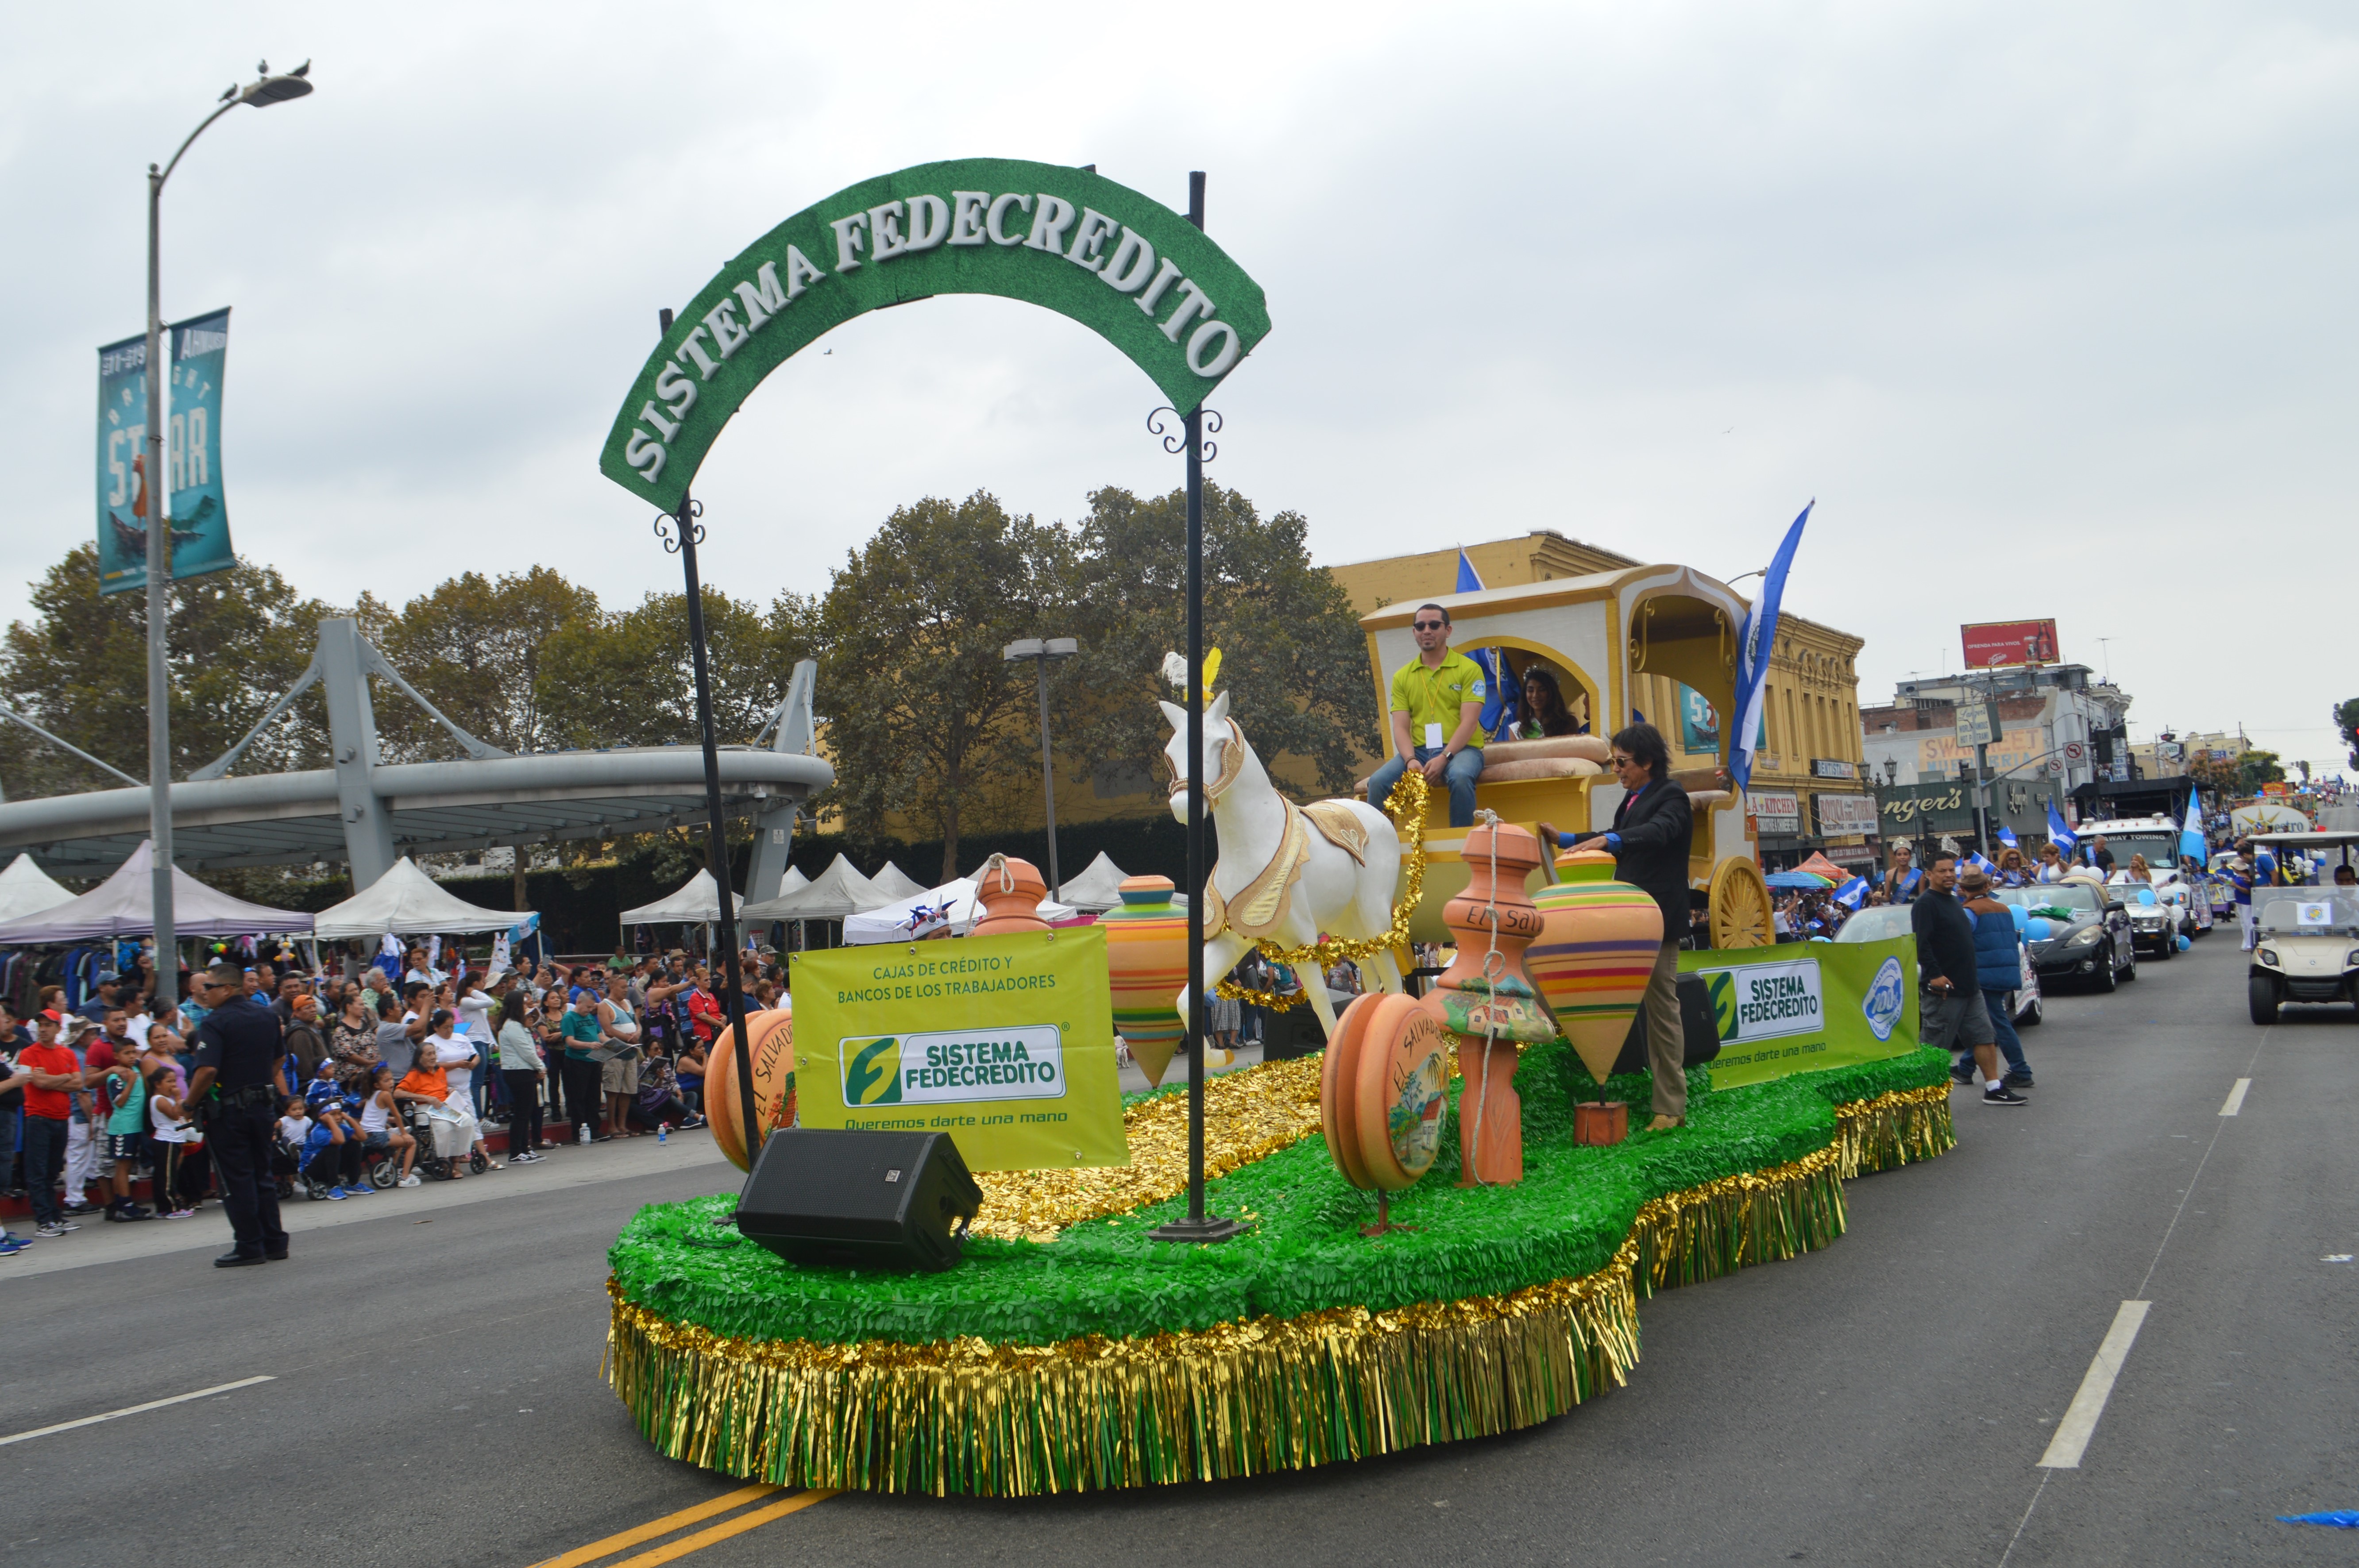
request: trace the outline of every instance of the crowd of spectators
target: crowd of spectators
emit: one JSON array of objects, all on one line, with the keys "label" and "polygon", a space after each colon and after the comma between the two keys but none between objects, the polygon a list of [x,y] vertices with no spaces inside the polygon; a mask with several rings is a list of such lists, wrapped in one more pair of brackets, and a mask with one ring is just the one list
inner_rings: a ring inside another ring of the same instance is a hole
[{"label": "crowd of spectators", "polygon": [[[682,952],[561,966],[543,961],[501,971],[456,959],[446,971],[432,948],[311,969],[257,961],[244,970],[244,994],[218,1005],[266,1009],[280,1030],[286,1089],[274,1165],[281,1190],[336,1202],[542,1160],[551,1151],[701,1126],[707,1054],[727,1022],[712,970]],[[0,1258],[79,1229],[85,1217],[118,1222],[192,1218],[216,1195],[197,1108],[188,1104],[190,1041],[209,1011],[190,1001],[157,1009],[149,967],[100,983],[89,1002],[71,1011],[59,987],[45,988],[27,1017],[0,1004],[0,1192],[30,1202],[31,1234],[0,1233]],[[742,959],[747,1011],[783,1004],[783,971],[772,956],[748,949]],[[485,1130],[505,1132],[506,1160],[494,1159]]]}]

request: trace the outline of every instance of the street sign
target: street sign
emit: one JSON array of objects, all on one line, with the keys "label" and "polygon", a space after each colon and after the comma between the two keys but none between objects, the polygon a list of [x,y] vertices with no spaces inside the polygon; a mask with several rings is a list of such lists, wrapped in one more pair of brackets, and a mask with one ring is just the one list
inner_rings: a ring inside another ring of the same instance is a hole
[{"label": "street sign", "polygon": [[2084,743],[2079,741],[2068,741],[2061,749],[2064,761],[2069,763],[2077,764],[2086,760],[2087,751]]},{"label": "street sign", "polygon": [[1956,708],[1956,741],[1961,747],[1989,745],[1997,740],[2000,732],[1992,706],[1985,702],[1972,702]]}]

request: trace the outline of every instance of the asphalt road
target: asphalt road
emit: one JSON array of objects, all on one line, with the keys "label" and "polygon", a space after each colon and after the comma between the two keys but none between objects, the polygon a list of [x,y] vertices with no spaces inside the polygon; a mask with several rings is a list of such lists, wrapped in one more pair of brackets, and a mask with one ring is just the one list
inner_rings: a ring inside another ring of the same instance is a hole
[{"label": "asphalt road", "polygon": [[[1940,1161],[1851,1184],[1849,1234],[1830,1249],[1645,1303],[1643,1358],[1629,1388],[1523,1434],[1270,1479],[1020,1503],[762,1494],[654,1456],[597,1376],[605,1319],[603,1249],[635,1206],[728,1185],[701,1140],[580,1151],[461,1188],[310,1206],[288,1264],[217,1272],[196,1236],[164,1249],[153,1224],[40,1243],[41,1271],[1,1281],[15,1353],[0,1363],[0,1465],[13,1477],[0,1556],[60,1568],[126,1563],[497,1565],[821,1564],[1188,1563],[2165,1563],[2348,1562],[2352,1538],[2274,1516],[2359,1505],[2354,1306],[2359,1252],[2359,1141],[2350,1137],[2359,1030],[2347,1011],[2297,1010],[2267,1031],[2245,1021],[2242,959],[2225,931],[2108,998],[2058,996],[2026,1044],[2038,1080],[2029,1109],[1995,1111],[1957,1096],[1960,1147]],[[2076,1469],[2039,1465],[2125,1301],[2151,1303]],[[47,1435],[12,1435],[257,1376],[274,1380]],[[2220,1114],[2238,1078],[2252,1080],[2236,1116]]]}]

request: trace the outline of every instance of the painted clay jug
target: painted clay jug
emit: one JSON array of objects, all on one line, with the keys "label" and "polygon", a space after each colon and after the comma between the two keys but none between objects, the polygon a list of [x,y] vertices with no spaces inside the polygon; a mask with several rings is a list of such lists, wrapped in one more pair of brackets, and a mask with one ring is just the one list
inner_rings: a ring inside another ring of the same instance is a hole
[{"label": "painted clay jug", "polygon": [[1467,887],[1444,906],[1443,920],[1456,942],[1454,958],[1423,1004],[1458,1040],[1459,1072],[1464,1080],[1459,1118],[1462,1186],[1515,1184],[1523,1174],[1520,1098],[1514,1087],[1519,1043],[1552,1040],[1557,1032],[1525,967],[1525,950],[1542,933],[1539,915],[1524,886],[1528,873],[1542,862],[1538,839],[1527,829],[1494,823],[1469,831],[1462,856],[1471,876]]},{"label": "painted clay jug", "polygon": [[1663,939],[1662,912],[1650,894],[1614,879],[1614,857],[1600,851],[1568,852],[1558,859],[1560,881],[1541,889],[1535,899],[1544,931],[1525,955],[1531,972],[1566,1038],[1593,1078],[1603,1084],[1620,1051],[1646,989]]},{"label": "painted clay jug", "polygon": [[[747,1032],[759,1127],[753,1145],[757,1149],[772,1130],[796,1124],[796,1102],[791,1011],[783,1007],[746,1013]],[[736,1071],[734,1031],[724,1028],[709,1052],[702,1103],[718,1149],[741,1170],[750,1169]]]},{"label": "painted clay jug", "polygon": [[1105,931],[1114,1027],[1151,1085],[1158,1085],[1184,1035],[1184,1025],[1173,1000],[1188,983],[1188,911],[1173,903],[1174,882],[1162,875],[1126,878],[1119,886],[1123,903],[1103,914],[1100,924]]},{"label": "painted clay jug", "polygon": [[995,853],[977,874],[977,902],[984,913],[973,925],[969,935],[981,936],[1049,931],[1049,925],[1035,911],[1049,891],[1039,871],[1028,861]]}]

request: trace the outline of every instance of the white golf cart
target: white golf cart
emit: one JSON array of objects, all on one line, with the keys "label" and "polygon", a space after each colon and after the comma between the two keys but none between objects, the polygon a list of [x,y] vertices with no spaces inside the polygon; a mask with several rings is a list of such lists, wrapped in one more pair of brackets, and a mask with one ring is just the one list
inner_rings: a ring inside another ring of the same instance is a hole
[{"label": "white golf cart", "polygon": [[2281,1007],[2288,1003],[2337,1003],[2353,1005],[2359,1018],[2359,885],[2336,885],[2334,879],[2342,868],[2354,865],[2353,847],[2359,844],[2359,832],[2310,832],[2255,834],[2254,844],[2276,847],[2281,862],[2295,854],[2325,854],[2324,886],[2256,887],[2254,892],[2256,939],[2248,970],[2248,999],[2251,1020],[2258,1025],[2277,1022]]}]

